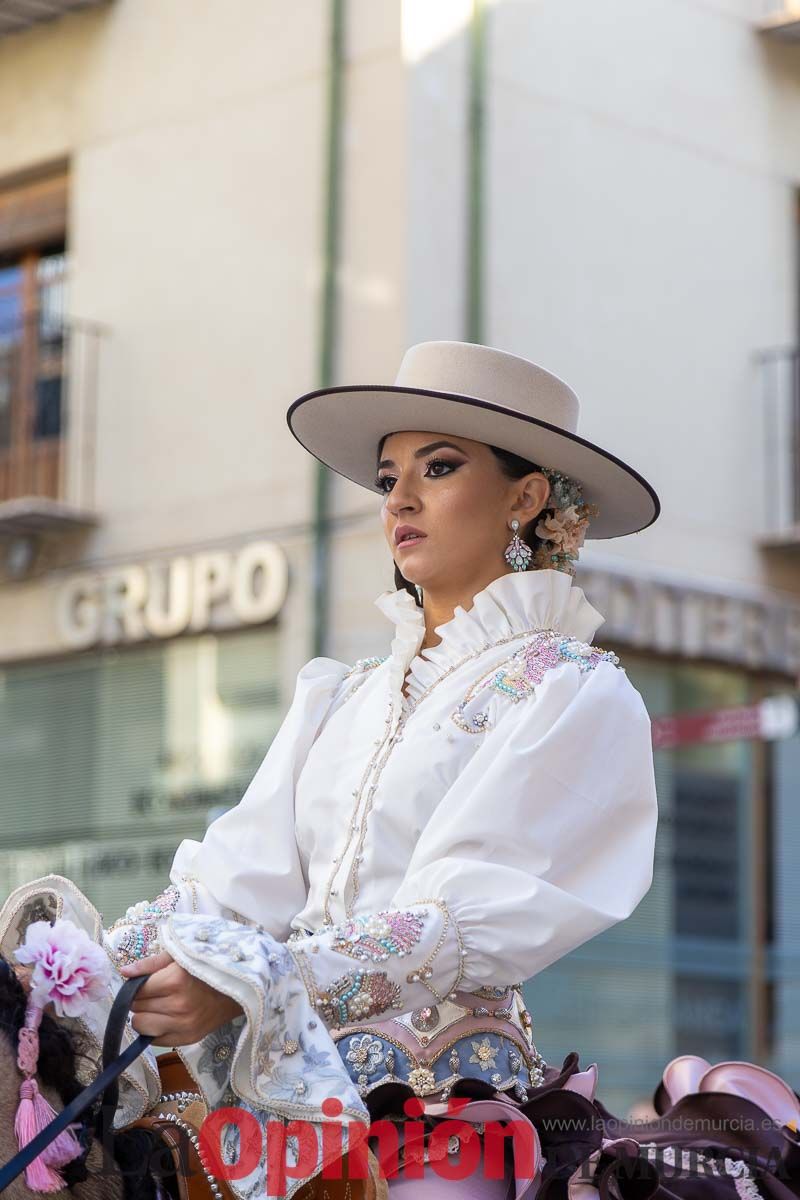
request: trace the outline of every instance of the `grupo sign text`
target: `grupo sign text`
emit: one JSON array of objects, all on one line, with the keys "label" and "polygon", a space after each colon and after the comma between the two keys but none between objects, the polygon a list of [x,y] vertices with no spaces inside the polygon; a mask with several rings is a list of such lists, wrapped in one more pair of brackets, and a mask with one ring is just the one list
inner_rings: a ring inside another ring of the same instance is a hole
[{"label": "grupo sign text", "polygon": [[57,591],[56,618],[60,641],[73,648],[83,648],[98,644],[126,643],[264,622],[276,615],[285,600],[288,584],[288,564],[283,550],[274,542],[256,541],[234,550],[205,551],[142,564],[127,565],[74,575]]}]

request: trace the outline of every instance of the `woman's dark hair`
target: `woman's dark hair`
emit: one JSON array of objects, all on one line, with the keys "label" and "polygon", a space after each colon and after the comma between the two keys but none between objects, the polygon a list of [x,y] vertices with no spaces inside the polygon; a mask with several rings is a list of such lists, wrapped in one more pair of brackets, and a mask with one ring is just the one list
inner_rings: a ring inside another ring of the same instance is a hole
[{"label": "woman's dark hair", "polygon": [[[542,468],[521,456],[501,448],[490,445],[488,447],[499,461],[502,472],[508,479],[518,479],[535,472],[540,472]],[[554,510],[545,507],[526,525],[518,530],[519,535],[530,547],[534,555],[544,541],[535,532],[536,524]],[[396,563],[394,563],[394,580],[396,589],[406,589],[418,604],[417,590],[414,584],[405,579]],[[380,459],[383,443],[388,435],[384,435],[379,444],[377,457]]]}]

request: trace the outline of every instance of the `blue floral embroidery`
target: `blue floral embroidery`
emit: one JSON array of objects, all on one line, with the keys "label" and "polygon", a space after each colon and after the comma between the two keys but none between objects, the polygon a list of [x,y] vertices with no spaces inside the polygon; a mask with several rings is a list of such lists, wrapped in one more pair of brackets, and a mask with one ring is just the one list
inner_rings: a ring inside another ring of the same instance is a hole
[{"label": "blue floral embroidery", "polygon": [[[202,956],[204,962],[224,975],[229,972],[248,983],[267,1000],[258,1020],[250,1030],[253,1040],[251,1063],[258,1095],[263,1098],[264,1109],[283,1104],[314,1108],[325,1096],[336,1094],[350,1111],[364,1109],[323,1023],[314,1019],[305,985],[295,972],[291,951],[260,926],[243,927],[227,919],[175,913],[169,920],[170,931],[186,952]],[[227,1070],[223,1076],[220,1059],[226,1052],[218,1049],[215,1059],[216,1040],[212,1037],[198,1044],[197,1051],[190,1056],[198,1070],[201,1084],[221,1096],[228,1082],[232,1056],[227,1061]],[[195,1059],[203,1055],[202,1069]]]},{"label": "blue floral embroidery", "polygon": [[362,1031],[351,1032],[336,1041],[336,1046],[352,1080],[362,1096],[388,1081],[407,1083],[417,1095],[424,1096],[439,1093],[443,1099],[456,1080],[474,1078],[481,1079],[500,1090],[513,1090],[521,1100],[526,1097],[528,1086],[539,1086],[543,1081],[544,1061],[536,1050],[523,1055],[520,1045],[501,1034],[464,1035],[449,1047],[445,1047],[432,1059],[418,1059],[404,1048],[379,1034]]},{"label": "blue floral embroidery", "polygon": [[222,1087],[227,1081],[236,1044],[236,1037],[231,1034],[229,1025],[210,1033],[204,1040],[204,1048],[198,1064],[200,1070],[211,1074],[218,1087]]},{"label": "blue floral embroidery", "polygon": [[295,965],[290,952],[283,945],[262,939],[260,943],[260,949],[266,960],[272,979],[279,979],[291,973],[294,969]]},{"label": "blue floral embroidery", "polygon": [[380,1039],[370,1034],[364,1034],[352,1038],[345,1056],[346,1061],[354,1066],[359,1072],[369,1076],[374,1074],[378,1067],[384,1064],[385,1060],[383,1045]]},{"label": "blue floral embroidery", "polygon": [[315,1070],[321,1067],[327,1067],[330,1063],[330,1054],[319,1050],[313,1046],[309,1046],[304,1052],[302,1056],[304,1065],[311,1070]]}]

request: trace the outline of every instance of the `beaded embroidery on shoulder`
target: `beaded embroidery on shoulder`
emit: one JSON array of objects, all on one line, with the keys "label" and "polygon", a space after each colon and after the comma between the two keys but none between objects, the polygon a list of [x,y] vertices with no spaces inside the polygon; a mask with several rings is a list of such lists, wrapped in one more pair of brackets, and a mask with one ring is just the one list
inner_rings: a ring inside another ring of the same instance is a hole
[{"label": "beaded embroidery on shoulder", "polygon": [[369,676],[369,672],[383,663],[389,656],[370,656],[363,658],[359,658],[342,676],[341,684],[355,676],[355,682],[343,696],[341,703],[348,701]]},{"label": "beaded embroidery on shoulder", "polygon": [[342,678],[346,679],[356,674],[361,673],[378,666],[385,661],[388,656],[371,656],[363,658],[359,658],[344,674]]},{"label": "beaded embroidery on shoulder", "polygon": [[541,683],[547,671],[567,662],[575,663],[582,674],[591,671],[603,660],[618,666],[620,660],[615,653],[554,630],[543,630],[538,632],[521,647],[488,673],[484,674],[471,685],[461,702],[451,715],[451,720],[464,731],[473,734],[483,733],[492,727],[487,711],[481,711],[467,718],[464,710],[477,692],[487,688],[509,698],[515,703],[533,694],[537,685]]}]

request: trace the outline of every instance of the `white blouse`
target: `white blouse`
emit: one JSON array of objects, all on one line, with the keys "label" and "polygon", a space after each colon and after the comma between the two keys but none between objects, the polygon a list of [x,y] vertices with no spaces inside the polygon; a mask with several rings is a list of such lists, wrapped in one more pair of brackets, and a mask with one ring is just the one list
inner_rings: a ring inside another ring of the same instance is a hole
[{"label": "white blouse", "polygon": [[[314,930],[352,916],[442,896],[455,916],[467,948],[462,989],[528,979],[599,932],[630,915],[652,883],[657,807],[649,718],[642,698],[613,656],[586,655],[602,617],[565,572],[541,570],[501,575],[437,629],[440,643],[419,653],[425,630],[422,610],[406,590],[384,591],[374,602],[396,627],[388,657],[361,661],[353,667],[329,658],[314,658],[300,670],[290,711],[241,802],[211,826],[202,842],[182,842],[171,875],[175,883],[187,874],[200,879],[222,905],[263,926],[281,942],[294,930]],[[535,646],[538,630],[556,630],[567,636],[566,657],[554,651],[552,636]],[[509,664],[517,679],[499,677],[510,656],[529,648],[539,652]],[[569,638],[588,645],[570,659]]]},{"label": "white blouse", "polygon": [[[633,911],[652,883],[657,810],[650,722],[643,700],[615,655],[590,644],[603,619],[566,572],[540,570],[501,575],[436,629],[439,644],[422,651],[424,613],[406,590],[382,592],[375,603],[395,626],[389,655],[347,663],[316,657],[301,669],[290,709],[241,802],[211,825],[202,841],[183,841],[175,856],[169,888],[153,901],[142,901],[107,931],[89,901],[68,881],[52,875],[17,889],[0,911],[0,951],[9,955],[37,913],[67,914],[105,944],[118,963],[166,948],[183,967],[239,1002],[244,1014],[181,1053],[211,1108],[235,1101],[251,1109],[261,1123],[306,1118],[316,1131],[319,1169],[326,1096],[340,1097],[345,1121],[368,1122],[364,1098],[372,1079],[401,1078],[425,1096],[467,1071],[498,1087],[536,1085],[538,1063],[534,1048],[516,1034],[530,1025],[518,985]],[[122,1078],[118,1124],[130,1121],[158,1098],[158,1078],[153,1057],[146,1054]],[[443,1031],[479,1028],[468,1065],[451,1044],[436,1061],[424,1055]],[[231,1185],[241,1200],[264,1194],[264,1159],[247,1179]],[[111,997],[86,1016],[85,1028],[101,1040]]]}]

